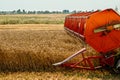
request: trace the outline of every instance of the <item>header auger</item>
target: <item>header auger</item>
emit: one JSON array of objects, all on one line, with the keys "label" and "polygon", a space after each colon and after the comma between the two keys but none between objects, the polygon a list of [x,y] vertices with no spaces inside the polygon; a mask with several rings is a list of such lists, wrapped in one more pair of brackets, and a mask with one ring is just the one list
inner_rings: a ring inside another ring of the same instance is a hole
[{"label": "header auger", "polygon": [[[98,68],[104,67],[106,66],[112,69],[113,69],[114,72],[119,73],[120,73],[120,16],[117,12],[112,9],[105,9],[107,10],[91,12],[87,12],[77,13],[66,16],[64,26],[66,27],[64,27],[66,31],[76,35],[78,37],[93,48],[101,55],[97,56],[93,56],[85,57],[84,55],[84,51],[86,51],[86,48],[81,49],[81,50],[74,54],[62,61],[54,64],[52,65],[59,66],[57,65],[62,66],[76,68],[81,68],[85,69],[94,70]],[[66,62],[79,54],[81,54],[83,59],[75,63],[68,63]],[[98,61],[99,59],[99,65],[97,66],[94,65],[92,61],[97,59]],[[81,65],[90,65],[88,66],[83,66]]]}]

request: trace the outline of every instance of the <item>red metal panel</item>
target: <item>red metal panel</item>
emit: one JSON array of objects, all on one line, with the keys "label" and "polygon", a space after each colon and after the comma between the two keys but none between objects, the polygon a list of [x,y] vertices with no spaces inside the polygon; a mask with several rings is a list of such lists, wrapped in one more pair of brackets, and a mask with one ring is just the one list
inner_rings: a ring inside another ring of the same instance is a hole
[{"label": "red metal panel", "polygon": [[72,30],[82,35],[84,35],[84,29],[86,22],[87,17],[92,14],[97,12],[98,11],[94,12],[84,12],[72,14],[67,16],[65,20],[65,25],[64,26],[70,29],[71,30]]},{"label": "red metal panel", "polygon": [[94,33],[94,29],[99,28],[102,26],[106,26],[113,23],[115,21],[118,23],[120,23],[120,15],[119,15],[114,11],[112,9],[109,9],[102,11],[95,14],[92,14],[88,20],[87,18],[85,32],[86,42],[96,50],[99,52],[105,53],[114,49],[118,48],[120,45],[120,30],[113,30],[109,32],[105,32],[107,33],[105,35],[104,32]]},{"label": "red metal panel", "polygon": [[120,15],[117,14],[114,10],[110,9],[107,9],[103,11],[98,12],[100,11],[92,12],[85,12],[72,14],[66,17],[65,26],[66,27],[73,31],[78,33],[84,36],[86,40],[86,42],[96,50],[99,52],[103,52],[104,53],[108,51],[112,50],[120,46],[120,29],[119,31],[115,30],[113,30],[105,36],[100,36],[104,33],[102,32],[98,33],[94,33],[94,29],[98,28],[102,26],[107,25],[115,21],[119,21],[120,23]]}]

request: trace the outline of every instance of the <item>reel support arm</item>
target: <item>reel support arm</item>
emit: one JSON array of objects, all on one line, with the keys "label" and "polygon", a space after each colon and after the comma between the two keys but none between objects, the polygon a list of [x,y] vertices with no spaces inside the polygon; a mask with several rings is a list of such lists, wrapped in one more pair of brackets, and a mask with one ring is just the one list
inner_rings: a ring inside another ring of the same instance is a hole
[{"label": "reel support arm", "polygon": [[53,64],[55,66],[59,66],[70,60],[80,54],[84,52],[85,50],[86,52],[86,48],[83,48],[74,54],[70,56],[64,60],[60,62]]}]

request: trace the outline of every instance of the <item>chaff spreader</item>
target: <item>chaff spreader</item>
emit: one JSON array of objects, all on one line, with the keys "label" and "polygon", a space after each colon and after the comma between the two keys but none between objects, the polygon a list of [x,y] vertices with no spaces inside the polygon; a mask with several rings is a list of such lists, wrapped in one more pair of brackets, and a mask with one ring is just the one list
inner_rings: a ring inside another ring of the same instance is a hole
[{"label": "chaff spreader", "polygon": [[[116,73],[120,73],[120,38],[120,17],[119,13],[118,13],[112,9],[106,9],[106,10],[91,12],[85,12],[77,13],[66,16],[64,26],[66,27],[64,27],[67,32],[74,34],[87,44],[89,45],[98,52],[99,52],[100,55],[96,56],[91,56],[85,57],[84,54],[88,54],[83,52],[87,51],[85,47],[81,49],[81,50],[74,54],[62,61],[54,64],[52,65],[59,66],[63,66],[75,68],[81,68],[85,69],[94,70],[102,67],[106,67],[106,66],[110,68],[111,69],[113,69]],[[82,60],[79,61],[74,63],[68,63],[68,61],[79,54],[81,54],[82,56]],[[97,60],[95,59],[99,60],[99,64],[100,65],[96,66],[93,64],[93,60]],[[88,66],[82,66],[82,64],[86,65],[90,65]]]}]

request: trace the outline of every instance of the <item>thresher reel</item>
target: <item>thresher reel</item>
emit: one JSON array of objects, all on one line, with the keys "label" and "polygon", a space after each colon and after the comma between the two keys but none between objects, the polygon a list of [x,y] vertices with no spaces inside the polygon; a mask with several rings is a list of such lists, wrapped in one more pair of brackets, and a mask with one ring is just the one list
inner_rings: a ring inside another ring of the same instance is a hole
[{"label": "thresher reel", "polygon": [[[105,9],[107,10],[91,12],[87,12],[77,13],[66,16],[65,21],[65,25],[64,23],[65,29],[66,31],[74,34],[80,38],[82,40],[89,45],[98,52],[99,52],[100,55],[98,56],[93,56],[85,57],[84,55],[84,51],[86,51],[86,48],[81,49],[81,50],[74,54],[62,61],[54,64],[52,65],[59,66],[65,66],[75,68],[80,68],[94,70],[98,68],[105,67],[107,66],[108,67],[112,69],[117,73],[120,73],[120,16],[117,12],[112,9]],[[79,54],[81,54],[83,58],[83,59],[75,63],[68,63],[68,61]],[[92,61],[98,59],[100,65],[96,66],[95,67]],[[78,65],[82,63],[90,65],[86,67],[80,65]]]}]

